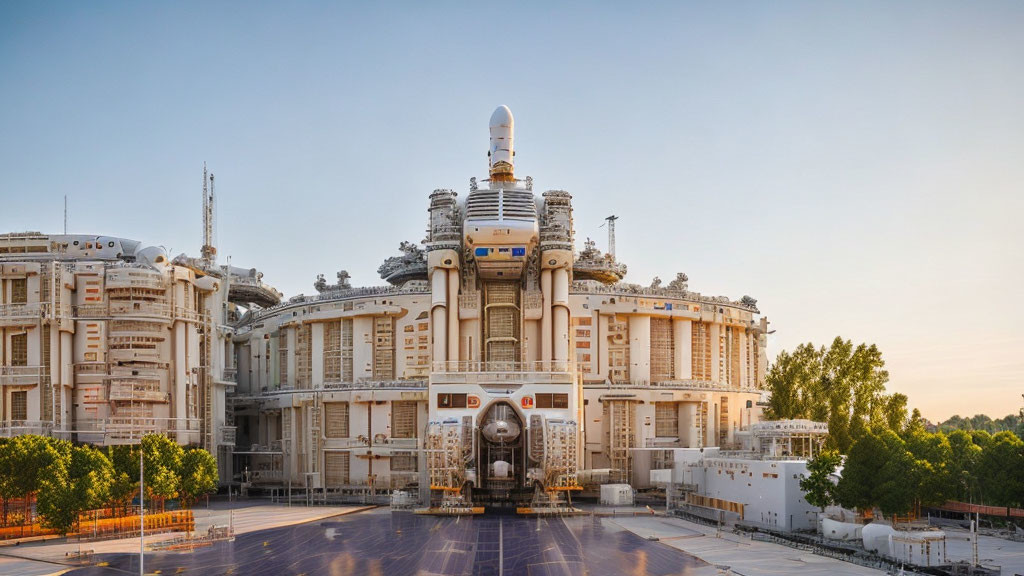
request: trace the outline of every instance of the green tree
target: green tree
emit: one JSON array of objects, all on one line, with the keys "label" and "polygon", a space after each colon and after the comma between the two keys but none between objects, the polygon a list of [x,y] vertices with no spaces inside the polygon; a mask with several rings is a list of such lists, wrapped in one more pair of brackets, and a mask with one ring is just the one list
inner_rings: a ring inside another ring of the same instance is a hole
[{"label": "green tree", "polygon": [[[817,348],[812,344],[801,344],[792,353],[782,352],[766,376],[766,386],[772,392],[766,414],[769,419],[802,418],[827,422],[829,426],[829,446],[845,454],[854,441],[864,433],[870,424],[882,425],[886,422],[886,410],[891,404],[884,392],[888,376],[881,353],[875,345],[860,344],[855,347],[851,341],[837,337],[828,348]],[[898,399],[891,405],[895,409],[900,404]]]},{"label": "green tree", "polygon": [[886,461],[879,473],[880,479],[876,496],[877,504],[883,513],[890,516],[906,514],[912,510],[916,502],[920,501],[922,495],[921,486],[923,472],[920,463],[906,447],[906,443],[900,437],[890,430],[884,430],[881,434],[881,438],[886,447]]},{"label": "green tree", "polygon": [[143,454],[145,487],[149,496],[158,499],[161,503],[167,499],[176,497],[180,484],[183,449],[175,442],[165,435],[159,434],[147,434],[142,438],[141,447]]},{"label": "green tree", "polygon": [[885,465],[888,455],[888,448],[879,436],[868,432],[852,445],[847,456],[840,480],[835,491],[836,500],[845,508],[865,510],[872,509],[876,504],[881,479],[879,473]]},{"label": "green tree", "polygon": [[949,485],[946,491],[952,498],[968,502],[973,501],[972,494],[977,484],[976,471],[982,452],[981,447],[975,444],[970,434],[961,428],[948,434],[947,440],[951,448],[948,479]]},{"label": "green tree", "polygon": [[44,525],[58,530],[63,536],[73,529],[81,513],[102,506],[110,497],[109,489],[113,476],[113,465],[103,452],[87,445],[72,448],[50,464],[41,480],[38,507]]},{"label": "green tree", "polygon": [[807,463],[808,475],[801,475],[800,487],[805,493],[805,500],[810,504],[818,507],[823,511],[825,507],[834,503],[836,487],[831,478],[842,461],[842,456],[835,450],[826,450],[819,453]]},{"label": "green tree", "polygon": [[215,458],[207,451],[200,448],[194,448],[185,451],[182,462],[181,484],[179,490],[180,499],[185,507],[190,507],[202,496],[216,490],[219,477]]},{"label": "green tree", "polygon": [[952,449],[947,437],[941,433],[930,433],[920,429],[912,429],[906,436],[906,447],[916,461],[919,482],[917,493],[920,503],[926,505],[941,505],[951,498]]},{"label": "green tree", "polygon": [[39,491],[47,468],[64,454],[70,454],[70,442],[34,435],[20,435],[11,439],[0,447],[0,470],[6,471],[0,475],[0,497],[7,499],[23,499],[23,505],[22,523],[29,519],[29,502]]},{"label": "green tree", "polygon": [[110,497],[108,503],[112,510],[117,510],[121,515],[125,514],[133,498],[138,493],[139,464],[137,448],[129,445],[108,446],[107,455],[112,464],[112,482],[110,488]]},{"label": "green tree", "polygon": [[895,393],[887,397],[885,401],[883,409],[884,413],[884,424],[890,429],[898,433],[902,433],[906,429],[908,418],[908,397],[900,393]]},{"label": "green tree", "polygon": [[868,430],[852,445],[836,490],[837,501],[845,507],[865,510],[877,507],[886,515],[907,514],[921,495],[921,484],[922,474],[921,465],[907,448],[905,442],[891,430],[885,429],[878,433]]},{"label": "green tree", "polygon": [[1024,506],[1024,442],[1012,432],[1005,431],[992,436],[988,444],[982,447],[982,452],[977,467],[977,474],[980,492],[980,499],[987,505],[1019,507]]}]

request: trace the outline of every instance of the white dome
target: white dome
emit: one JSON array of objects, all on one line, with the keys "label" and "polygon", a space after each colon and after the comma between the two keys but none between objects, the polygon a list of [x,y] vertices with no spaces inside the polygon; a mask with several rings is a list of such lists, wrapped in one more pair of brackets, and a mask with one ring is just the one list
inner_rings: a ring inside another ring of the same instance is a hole
[{"label": "white dome", "polygon": [[506,126],[512,128],[514,124],[514,119],[510,110],[507,106],[502,105],[495,109],[495,110],[491,116],[489,126],[493,128]]}]

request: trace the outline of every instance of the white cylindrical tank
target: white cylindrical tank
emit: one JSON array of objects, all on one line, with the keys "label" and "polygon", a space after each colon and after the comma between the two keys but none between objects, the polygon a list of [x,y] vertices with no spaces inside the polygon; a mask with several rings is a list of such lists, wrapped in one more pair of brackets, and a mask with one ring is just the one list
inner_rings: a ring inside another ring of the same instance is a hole
[{"label": "white cylindrical tank", "polygon": [[895,534],[895,530],[891,526],[874,522],[864,526],[861,531],[863,542],[865,549],[871,551],[885,555],[891,556],[889,540],[891,536]]}]

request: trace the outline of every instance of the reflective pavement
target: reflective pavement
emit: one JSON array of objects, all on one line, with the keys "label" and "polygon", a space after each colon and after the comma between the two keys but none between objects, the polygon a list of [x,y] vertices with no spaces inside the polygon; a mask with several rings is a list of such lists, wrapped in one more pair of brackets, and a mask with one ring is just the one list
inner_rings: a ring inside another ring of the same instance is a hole
[{"label": "reflective pavement", "polygon": [[[145,554],[146,573],[219,575],[224,574],[282,576],[290,574],[321,575],[505,575],[542,576],[693,575],[705,562],[661,543],[645,540],[608,520],[587,516],[563,518],[528,518],[510,515],[491,515],[456,518],[437,518],[379,509],[309,524],[298,525],[239,535],[233,543],[224,542],[189,553],[157,552]],[[114,554],[97,558],[110,564],[106,567],[90,567],[68,572],[77,576],[138,573],[138,555]]]}]

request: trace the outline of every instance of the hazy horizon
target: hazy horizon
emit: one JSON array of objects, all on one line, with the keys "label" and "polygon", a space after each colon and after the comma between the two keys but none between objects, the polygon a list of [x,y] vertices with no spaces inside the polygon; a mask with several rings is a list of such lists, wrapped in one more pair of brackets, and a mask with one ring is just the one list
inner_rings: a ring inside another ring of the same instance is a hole
[{"label": "hazy horizon", "polygon": [[217,176],[219,262],[257,268],[287,296],[313,293],[314,276],[348,269],[354,285],[382,285],[375,269],[405,241],[423,239],[430,191],[449,187],[466,196],[469,178],[486,176],[487,121],[495,106],[507,104],[516,118],[517,177],[533,176],[536,190],[563,189],[573,193],[577,248],[590,236],[605,250],[604,217],[617,214],[617,256],[630,267],[626,281],[645,285],[686,271],[691,289],[706,295],[753,296],[771,323],[770,356],[808,341],[827,346],[835,336],[879,345],[890,372],[889,392],[901,392],[932,421],[984,413],[996,419],[1019,411],[1024,390],[1023,228],[1024,134],[1024,3],[864,2],[850,5],[788,4],[535,5],[495,8],[451,4],[368,6],[243,4],[9,3],[0,7],[0,231],[62,231],[64,195],[69,197],[69,232],[123,236],[198,256],[201,234],[201,175],[204,160]]}]

